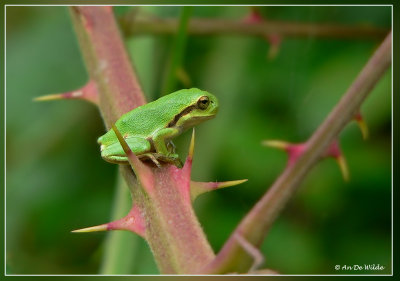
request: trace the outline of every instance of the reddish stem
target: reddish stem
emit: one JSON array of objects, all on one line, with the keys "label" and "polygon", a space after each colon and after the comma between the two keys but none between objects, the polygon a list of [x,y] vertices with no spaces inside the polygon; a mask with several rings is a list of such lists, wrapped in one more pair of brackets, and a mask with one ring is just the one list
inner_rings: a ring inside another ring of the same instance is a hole
[{"label": "reddish stem", "polygon": [[307,142],[305,148],[293,164],[287,166],[283,172],[253,208],[242,220],[225,244],[213,262],[205,267],[202,272],[209,273],[224,273],[236,271],[245,272],[249,269],[252,263],[250,255],[241,247],[236,238],[239,234],[255,246],[259,247],[273,222],[281,210],[287,202],[294,194],[303,179],[335,139],[339,133],[354,116],[367,96],[386,71],[391,66],[391,53],[392,33],[389,33],[383,42],[366,64],[353,83],[338,103],[325,120],[314,133]]}]

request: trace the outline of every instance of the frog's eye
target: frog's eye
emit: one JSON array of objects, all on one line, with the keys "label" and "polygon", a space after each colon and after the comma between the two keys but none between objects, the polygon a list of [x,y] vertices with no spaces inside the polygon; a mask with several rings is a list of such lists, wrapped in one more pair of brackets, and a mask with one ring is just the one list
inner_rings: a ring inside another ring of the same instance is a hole
[{"label": "frog's eye", "polygon": [[198,109],[199,108],[203,110],[207,108],[210,102],[209,98],[206,96],[202,96],[197,102]]}]

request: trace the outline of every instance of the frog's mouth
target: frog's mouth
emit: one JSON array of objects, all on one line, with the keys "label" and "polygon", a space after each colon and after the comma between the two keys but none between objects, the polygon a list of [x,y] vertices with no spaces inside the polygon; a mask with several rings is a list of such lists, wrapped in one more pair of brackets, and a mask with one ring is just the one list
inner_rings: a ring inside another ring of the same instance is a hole
[{"label": "frog's mouth", "polygon": [[208,115],[196,116],[192,118],[194,119],[202,121],[204,121],[212,119],[216,117],[216,114],[209,113],[211,114]]},{"label": "frog's mouth", "polygon": [[211,109],[210,114],[214,115],[215,116],[218,112],[219,107],[217,106],[213,106],[212,111]]},{"label": "frog's mouth", "polygon": [[193,118],[194,119],[208,120],[214,118],[218,112],[219,107],[217,106],[212,106],[206,111],[201,113],[201,115],[194,115]]},{"label": "frog's mouth", "polygon": [[199,124],[205,121],[212,119],[217,115],[214,114],[208,114],[210,115],[193,116],[188,120],[186,120],[180,124],[176,124],[179,126],[184,128],[184,130]]}]

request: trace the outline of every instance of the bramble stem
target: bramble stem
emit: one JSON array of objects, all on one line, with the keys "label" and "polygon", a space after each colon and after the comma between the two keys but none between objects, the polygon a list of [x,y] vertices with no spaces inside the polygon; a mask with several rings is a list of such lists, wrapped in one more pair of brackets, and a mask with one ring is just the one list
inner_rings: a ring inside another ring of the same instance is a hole
[{"label": "bramble stem", "polygon": [[116,22],[111,7],[70,7],[71,14],[78,39],[84,59],[90,78],[96,82],[99,93],[99,106],[107,129],[110,129],[112,124],[123,114],[137,107],[146,103],[146,101],[127,53]]},{"label": "bramble stem", "polygon": [[[187,32],[191,35],[229,35],[254,36],[279,35],[285,37],[308,38],[311,36],[314,38],[332,38],[355,39],[382,39],[389,31],[388,29],[371,26],[354,26],[334,24],[320,23],[286,22],[282,21],[266,21],[255,23],[246,23],[240,20],[201,18],[191,18],[188,24]],[[178,27],[178,20],[174,18],[162,18],[139,16],[134,13],[129,13],[120,19],[120,23],[125,35],[128,36],[150,34],[176,34]]]},{"label": "bramble stem", "polygon": [[296,161],[287,167],[265,194],[239,224],[216,257],[215,260],[203,269],[202,273],[210,273],[245,272],[249,269],[252,263],[251,258],[239,244],[235,236],[240,235],[256,247],[260,246],[271,225],[287,202],[294,194],[301,182],[339,133],[352,118],[359,109],[362,103],[385,72],[391,66],[391,53],[392,33],[390,32],[380,46],[369,60],[350,87],[343,96],[339,102],[324,121],[306,143],[306,148]]},{"label": "bramble stem", "polygon": [[[201,228],[190,203],[190,192],[187,198],[183,198],[179,192],[190,186],[190,172],[186,174],[189,178],[182,179],[180,170],[171,165],[166,165],[161,168],[153,168],[138,161],[147,174],[139,174],[137,178],[129,165],[120,165],[120,171],[131,191],[136,218],[127,222],[133,226],[135,222],[145,220],[141,228],[145,232],[143,236],[149,244],[161,273],[177,274],[188,273],[199,270],[203,265],[208,263],[214,258],[214,254]],[[145,103],[146,101],[120,35],[118,27],[111,7],[105,6],[92,7],[88,6],[71,7],[72,18],[90,78],[96,83],[99,94],[99,108],[108,129],[116,122],[121,115]],[[108,268],[109,272],[116,269]],[[122,253],[119,258],[124,259]]]}]

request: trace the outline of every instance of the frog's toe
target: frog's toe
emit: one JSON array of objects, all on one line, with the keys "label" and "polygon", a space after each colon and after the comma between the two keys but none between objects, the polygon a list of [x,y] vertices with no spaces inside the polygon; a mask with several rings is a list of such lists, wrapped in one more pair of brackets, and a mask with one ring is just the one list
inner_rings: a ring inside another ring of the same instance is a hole
[{"label": "frog's toe", "polygon": [[177,159],[179,159],[179,155],[177,154],[171,153],[167,154],[153,153],[153,156],[160,160],[164,162],[173,162]]},{"label": "frog's toe", "polygon": [[167,162],[171,163],[175,165],[179,168],[181,168],[183,165],[180,159],[178,154],[169,154],[167,158],[166,157],[165,162]]},{"label": "frog's toe", "polygon": [[179,155],[174,153],[169,153],[167,156],[167,158],[176,159],[180,158],[179,157]]},{"label": "frog's toe", "polygon": [[148,159],[152,161],[156,166],[160,168],[161,166],[158,160],[157,159],[156,155],[155,155],[151,153],[146,153],[138,156],[140,157],[138,158],[143,159]]},{"label": "frog's toe", "polygon": [[147,161],[149,160],[154,163],[157,167],[161,167],[161,163],[171,163],[179,167],[182,167],[182,164],[177,154],[172,154],[168,155],[157,153],[145,153],[137,156],[142,160]]}]

